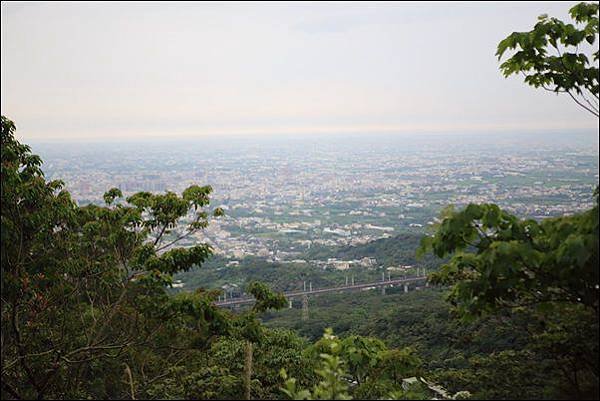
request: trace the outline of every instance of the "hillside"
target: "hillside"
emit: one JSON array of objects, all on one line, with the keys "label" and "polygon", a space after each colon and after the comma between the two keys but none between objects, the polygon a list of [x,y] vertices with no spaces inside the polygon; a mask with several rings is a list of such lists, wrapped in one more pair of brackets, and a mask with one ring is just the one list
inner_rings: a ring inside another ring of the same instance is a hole
[{"label": "hillside", "polygon": [[380,239],[363,244],[352,246],[336,247],[332,248],[318,247],[310,249],[306,254],[306,258],[311,259],[324,259],[333,257],[344,260],[360,259],[364,257],[373,257],[377,259],[378,264],[384,267],[402,265],[417,265],[429,267],[435,267],[439,265],[439,260],[430,255],[426,255],[421,259],[416,259],[416,250],[419,246],[423,235],[416,233],[406,232],[393,237]]},{"label": "hillside", "polygon": [[[377,258],[377,266],[370,268],[360,266],[352,267],[347,270],[337,270],[330,268],[321,268],[310,263],[293,263],[271,262],[263,258],[249,257],[239,260],[239,265],[231,266],[226,266],[228,260],[218,257],[214,257],[201,267],[176,275],[174,279],[183,281],[185,290],[200,288],[217,288],[227,284],[234,284],[243,290],[251,281],[260,281],[269,285],[274,289],[280,291],[288,291],[301,289],[304,281],[311,282],[314,288],[336,286],[345,283],[346,277],[354,276],[356,282],[367,282],[376,281],[381,278],[381,273],[386,267],[404,265],[424,267],[433,272],[440,264],[440,260],[428,255],[419,260],[415,257],[415,252],[420,243],[421,235],[407,233],[390,238],[381,239],[365,244],[335,248],[329,248],[321,247],[307,251],[303,258],[307,260],[326,260],[330,258],[336,258],[340,260],[359,260],[365,257]],[[391,275],[397,275],[402,274],[395,271]]]}]

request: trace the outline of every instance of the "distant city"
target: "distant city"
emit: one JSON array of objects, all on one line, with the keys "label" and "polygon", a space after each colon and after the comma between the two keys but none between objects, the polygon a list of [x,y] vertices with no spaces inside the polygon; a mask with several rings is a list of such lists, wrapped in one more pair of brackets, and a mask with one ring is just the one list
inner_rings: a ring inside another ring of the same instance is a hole
[{"label": "distant city", "polygon": [[[592,207],[592,193],[598,182],[598,138],[593,134],[557,134],[417,135],[404,135],[274,137],[206,138],[176,141],[150,141],[144,145],[88,143],[50,144],[33,144],[33,151],[42,156],[47,178],[64,180],[67,188],[78,203],[102,203],[102,194],[112,187],[119,187],[126,196],[139,191],[181,191],[191,184],[210,185],[214,188],[211,205],[225,209],[225,216],[214,220],[206,230],[180,245],[191,245],[196,242],[207,242],[232,264],[249,255],[277,262],[306,262],[298,258],[310,247],[361,244],[409,231],[424,232],[435,222],[440,211],[449,204],[460,206],[470,203],[492,202],[519,216],[539,219],[573,213]],[[364,260],[364,266],[376,261]]]}]

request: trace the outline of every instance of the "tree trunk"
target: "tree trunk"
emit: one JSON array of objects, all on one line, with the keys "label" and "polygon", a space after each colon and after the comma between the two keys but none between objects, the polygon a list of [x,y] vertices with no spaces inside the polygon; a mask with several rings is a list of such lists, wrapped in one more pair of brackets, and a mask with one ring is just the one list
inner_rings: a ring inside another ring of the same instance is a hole
[{"label": "tree trunk", "polygon": [[253,345],[250,341],[246,341],[245,352],[244,376],[245,396],[246,401],[251,399],[251,379],[252,371]]}]

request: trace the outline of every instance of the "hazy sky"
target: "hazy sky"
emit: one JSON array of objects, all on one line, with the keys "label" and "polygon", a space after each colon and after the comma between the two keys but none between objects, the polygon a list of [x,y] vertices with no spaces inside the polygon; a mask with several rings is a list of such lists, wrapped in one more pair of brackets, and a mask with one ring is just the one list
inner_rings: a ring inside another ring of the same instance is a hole
[{"label": "hazy sky", "polygon": [[258,133],[303,133],[444,132],[469,131],[487,133],[500,131],[597,129],[597,119],[577,107],[570,99],[527,87],[519,77],[503,79],[494,55],[497,43],[514,30],[529,30],[542,12],[566,19],[568,9],[575,2],[474,4],[470,3],[365,4],[302,4],[110,3],[2,3],[1,113],[16,121],[20,138],[33,140],[127,138]]}]

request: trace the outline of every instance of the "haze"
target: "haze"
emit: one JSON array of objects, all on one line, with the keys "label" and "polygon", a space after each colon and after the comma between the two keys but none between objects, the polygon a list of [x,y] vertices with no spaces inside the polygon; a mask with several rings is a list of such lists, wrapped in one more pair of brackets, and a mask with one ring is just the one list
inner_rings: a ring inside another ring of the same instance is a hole
[{"label": "haze", "polygon": [[502,132],[528,131],[595,132],[598,120],[577,107],[570,99],[526,86],[519,77],[502,78],[494,52],[498,42],[513,31],[529,30],[543,12],[567,20],[566,10],[574,3],[402,4],[353,3],[349,4],[207,4],[177,3],[102,3],[2,3],[2,113],[17,122],[19,136],[25,140],[134,140],[142,138],[240,134],[352,134],[442,132],[474,132],[484,135]]}]

